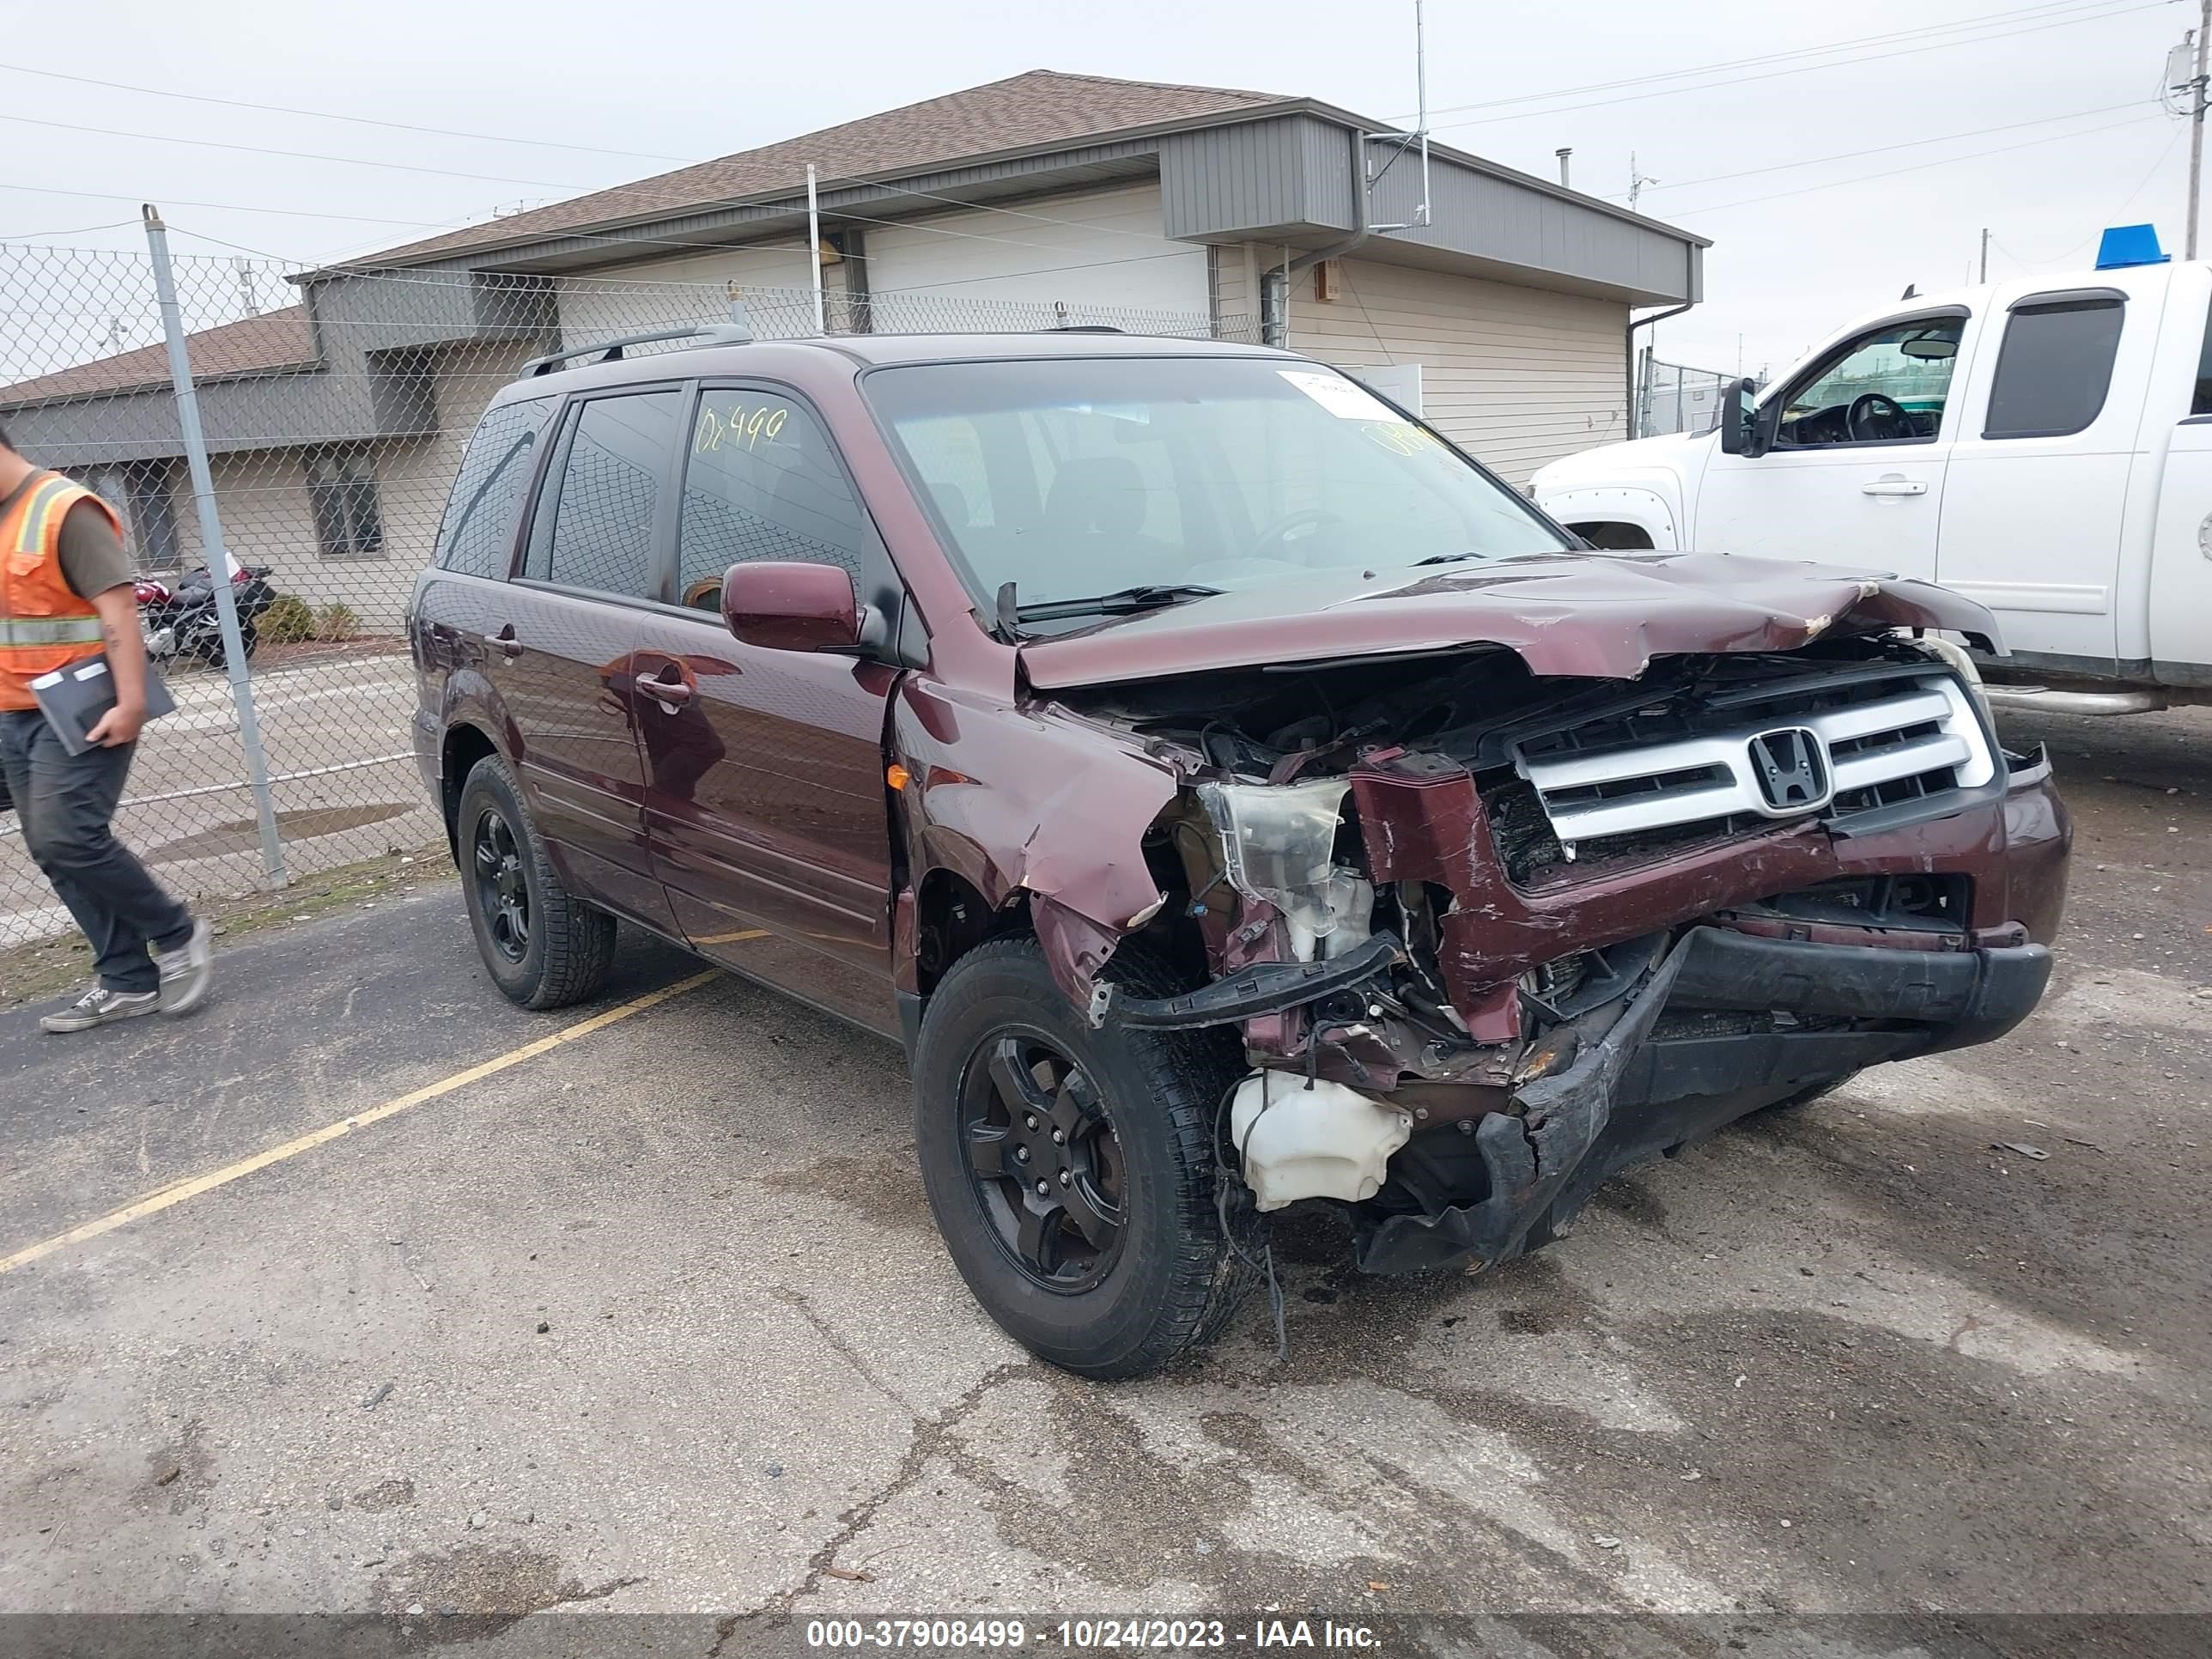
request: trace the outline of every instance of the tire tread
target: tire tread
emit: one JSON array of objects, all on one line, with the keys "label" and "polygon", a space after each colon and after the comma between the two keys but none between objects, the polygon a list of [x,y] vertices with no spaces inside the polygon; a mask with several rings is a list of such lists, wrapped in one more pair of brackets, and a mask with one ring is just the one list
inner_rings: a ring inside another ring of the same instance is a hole
[{"label": "tire tread", "polygon": [[[1223,1237],[1214,1200],[1216,1108],[1235,1071],[1235,1059],[1218,1034],[1159,1034],[1132,1030],[1121,1033],[1125,1054],[1154,1100],[1162,1105],[1177,1169],[1183,1173],[1168,1295],[1141,1340],[1114,1361],[1068,1367],[1100,1380],[1123,1379],[1155,1371],[1181,1353],[1216,1338],[1237,1310],[1251,1281],[1251,1272]],[[1162,996],[1188,988],[1164,962],[1140,948],[1124,944],[1109,962],[1105,976],[1136,995]],[[1014,934],[985,942],[961,957],[936,994],[959,996],[961,984],[999,962],[1042,964],[1040,947],[1033,935]],[[915,1067],[918,1091],[925,1068]]]},{"label": "tire tread", "polygon": [[[529,995],[513,999],[527,1010],[547,1011],[573,1005],[597,994],[610,976],[617,943],[617,925],[612,916],[569,893],[553,867],[513,772],[503,757],[491,754],[477,762],[463,787],[459,817],[465,827],[471,817],[469,801],[481,774],[503,792],[517,819],[516,826],[531,866],[532,897],[538,913],[533,929],[542,939],[539,970]],[[464,863],[463,880],[471,876]]]}]

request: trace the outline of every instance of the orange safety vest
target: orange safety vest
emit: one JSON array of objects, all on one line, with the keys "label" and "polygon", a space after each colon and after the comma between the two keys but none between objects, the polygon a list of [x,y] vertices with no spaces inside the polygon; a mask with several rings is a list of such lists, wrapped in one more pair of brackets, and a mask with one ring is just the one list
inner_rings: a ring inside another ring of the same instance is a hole
[{"label": "orange safety vest", "polygon": [[100,653],[104,646],[103,630],[95,607],[70,587],[58,554],[63,522],[70,511],[81,501],[94,502],[119,538],[123,529],[116,512],[97,495],[60,474],[48,473],[33,479],[0,520],[0,710],[25,710],[37,706],[28,685],[33,678]]}]

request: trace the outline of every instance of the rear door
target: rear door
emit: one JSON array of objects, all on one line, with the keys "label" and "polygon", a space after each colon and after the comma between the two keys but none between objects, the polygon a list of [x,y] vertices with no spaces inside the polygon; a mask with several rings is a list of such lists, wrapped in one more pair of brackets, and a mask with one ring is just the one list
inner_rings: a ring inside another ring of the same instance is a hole
[{"label": "rear door", "polygon": [[824,424],[791,389],[763,383],[706,386],[688,420],[676,538],[676,604],[645,615],[635,661],[635,698],[647,775],[643,810],[656,867],[690,943],[702,953],[879,1030],[894,1028],[890,982],[892,868],[884,741],[894,669],[850,657],[757,649],[734,640],[720,617],[720,581],[732,564],[757,559],[836,564],[872,600],[888,579],[890,563]]},{"label": "rear door", "polygon": [[630,687],[642,617],[668,594],[667,550],[672,533],[674,450],[684,413],[682,388],[667,385],[576,398],[567,409],[528,529],[520,569],[508,586],[509,613],[487,641],[491,674],[519,736],[522,780],[538,828],[570,880],[590,896],[666,932],[677,927],[645,843],[643,811],[646,777]]},{"label": "rear door", "polygon": [[[2203,267],[2177,268],[2165,331],[2168,343],[2145,409],[2147,447],[2156,423],[2180,419],[2172,428],[2158,490],[2154,535],[2144,559],[2148,618],[2145,650],[2157,678],[2168,684],[2212,686],[2212,332]],[[2175,359],[2190,362],[2191,374],[2181,387],[2170,386],[2171,371]]]},{"label": "rear door", "polygon": [[1964,398],[1967,430],[1955,447],[1944,509],[1938,580],[1990,608],[2010,648],[2050,665],[2110,673],[2118,653],[2118,591],[2122,540],[2142,415],[2142,401],[2160,321],[2163,280],[2133,296],[2121,272],[2112,285],[2034,288],[2011,300],[2002,318],[1991,318]]},{"label": "rear door", "polygon": [[1783,418],[1771,448],[1759,455],[1713,453],[1700,484],[1688,546],[1698,550],[1830,562],[1924,578],[1935,575],[1939,517],[1957,419],[1949,392],[1966,313],[1949,308],[1904,314],[1859,333],[1832,348],[1774,395],[1783,399]]}]

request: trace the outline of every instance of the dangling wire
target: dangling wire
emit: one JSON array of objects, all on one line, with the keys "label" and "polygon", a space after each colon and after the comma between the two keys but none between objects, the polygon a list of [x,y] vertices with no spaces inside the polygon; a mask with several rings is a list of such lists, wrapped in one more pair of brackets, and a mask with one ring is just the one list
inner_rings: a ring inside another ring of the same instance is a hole
[{"label": "dangling wire", "polygon": [[[1232,1182],[1242,1184],[1241,1174],[1222,1157],[1224,1121],[1234,1095],[1245,1079],[1225,1087],[1217,1104],[1213,1148],[1216,1168],[1215,1206],[1222,1236],[1233,1255],[1249,1271],[1265,1277],[1276,1339],[1278,1364],[1288,1360],[1285,1302],[1273,1257],[1272,1240],[1263,1245],[1257,1261],[1241,1246],[1229,1215]],[[1273,1103],[1267,1094],[1267,1073],[1260,1071],[1262,1090],[1261,1111],[1254,1119],[1255,1127]]]}]

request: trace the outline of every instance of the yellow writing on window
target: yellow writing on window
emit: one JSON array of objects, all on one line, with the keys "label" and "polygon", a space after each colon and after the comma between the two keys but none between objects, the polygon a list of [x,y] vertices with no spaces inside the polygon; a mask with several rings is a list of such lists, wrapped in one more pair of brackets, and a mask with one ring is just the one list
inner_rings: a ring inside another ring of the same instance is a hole
[{"label": "yellow writing on window", "polygon": [[1426,430],[1407,422],[1368,422],[1361,428],[1371,442],[1390,453],[1407,457],[1415,457],[1438,449],[1437,441]]},{"label": "yellow writing on window", "polygon": [[702,404],[694,442],[694,453],[705,453],[720,450],[725,445],[752,450],[763,442],[775,442],[790,415],[787,406],[765,404],[750,409],[742,404],[719,413],[712,404]]}]

